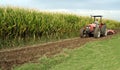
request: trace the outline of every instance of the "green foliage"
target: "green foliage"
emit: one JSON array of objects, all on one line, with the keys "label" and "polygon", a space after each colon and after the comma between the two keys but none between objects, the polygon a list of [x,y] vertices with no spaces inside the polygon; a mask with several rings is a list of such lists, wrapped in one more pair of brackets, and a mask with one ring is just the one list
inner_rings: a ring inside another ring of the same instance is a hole
[{"label": "green foliage", "polygon": [[103,20],[105,24],[106,23],[108,28],[111,29],[120,29],[120,22],[113,20]]},{"label": "green foliage", "polygon": [[[53,13],[41,12],[33,10],[26,9],[14,8],[9,7],[5,8],[4,7],[0,7],[0,42],[1,40],[0,48],[4,48],[8,47],[19,46],[23,40],[25,45],[26,44],[32,40],[32,42],[37,40],[36,39],[41,41],[41,37],[42,39],[44,36],[45,41],[46,39],[48,40],[53,38],[56,39],[66,38],[79,36],[79,29],[84,26],[90,23],[91,22],[90,18],[86,17],[77,16],[72,14],[67,14]],[[116,22],[112,23],[112,22],[108,20],[105,22],[109,22],[107,24],[110,28],[114,28],[120,26],[120,23]]]},{"label": "green foliage", "polygon": [[[22,43],[22,44],[24,43],[25,44],[32,40],[32,42],[37,40],[36,39],[41,41],[44,36],[45,41],[46,39],[48,40],[53,38],[54,40],[55,38],[57,39],[73,37],[78,36],[79,30],[81,26],[81,22],[83,18],[84,17],[78,17],[74,15],[70,15],[54,13],[50,13],[34,11],[26,9],[14,8],[6,7],[8,8],[2,8],[1,6],[0,11],[0,39],[1,43],[0,48],[4,48],[9,47],[18,46]],[[22,42],[23,40],[25,42]]]}]

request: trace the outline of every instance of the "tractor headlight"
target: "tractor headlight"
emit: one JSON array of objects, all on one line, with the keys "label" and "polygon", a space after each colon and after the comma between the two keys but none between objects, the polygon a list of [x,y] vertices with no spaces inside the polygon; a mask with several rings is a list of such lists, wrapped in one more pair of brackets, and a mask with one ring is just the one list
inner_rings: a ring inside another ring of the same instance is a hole
[{"label": "tractor headlight", "polygon": [[90,27],[86,27],[86,29],[90,29]]},{"label": "tractor headlight", "polygon": [[86,27],[86,31],[89,32],[90,28],[91,27]]}]

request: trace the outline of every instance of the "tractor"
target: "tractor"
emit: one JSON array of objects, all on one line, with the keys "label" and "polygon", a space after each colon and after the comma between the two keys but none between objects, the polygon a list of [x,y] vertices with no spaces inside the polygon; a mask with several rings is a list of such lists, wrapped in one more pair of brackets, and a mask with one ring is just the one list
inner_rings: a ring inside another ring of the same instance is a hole
[{"label": "tractor", "polygon": [[[95,15],[90,17],[92,18],[90,19],[94,19],[94,22],[90,24],[89,24],[83,28],[80,29],[80,36],[81,38],[93,36],[93,37],[98,38],[102,36],[107,36],[107,27],[105,23],[102,23],[102,16],[100,15]],[[97,21],[95,21],[99,19],[97,18],[100,18],[100,23]]]}]

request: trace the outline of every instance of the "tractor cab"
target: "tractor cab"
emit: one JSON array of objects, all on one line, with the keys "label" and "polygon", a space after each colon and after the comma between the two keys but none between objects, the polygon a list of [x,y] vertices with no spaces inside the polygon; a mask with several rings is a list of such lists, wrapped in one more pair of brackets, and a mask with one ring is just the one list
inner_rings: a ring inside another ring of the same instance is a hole
[{"label": "tractor cab", "polygon": [[103,25],[105,24],[102,22],[102,17],[104,16],[100,15],[96,15],[92,16],[91,14],[91,19],[93,19],[94,20],[92,24],[96,24],[99,25],[100,29],[102,26]]},{"label": "tractor cab", "polygon": [[100,15],[96,15],[92,16],[91,14],[91,20],[93,17],[94,21],[95,22],[97,18],[100,18],[100,23],[102,23],[102,17],[104,17]]}]

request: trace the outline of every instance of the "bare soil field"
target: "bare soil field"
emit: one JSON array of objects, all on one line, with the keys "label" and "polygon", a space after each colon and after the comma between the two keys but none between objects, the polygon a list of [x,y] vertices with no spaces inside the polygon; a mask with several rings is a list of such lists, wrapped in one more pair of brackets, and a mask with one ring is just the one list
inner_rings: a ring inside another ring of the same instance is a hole
[{"label": "bare soil field", "polygon": [[79,46],[86,44],[88,42],[97,41],[107,39],[109,39],[113,36],[115,35],[110,35],[106,37],[96,38],[91,37],[89,38],[80,38],[78,37],[70,39],[67,39],[55,42],[51,42],[43,44],[31,46],[24,47],[12,49],[1,50],[0,53],[0,67],[4,70],[11,70],[11,68],[15,65],[19,65],[29,62],[34,62],[44,55],[49,56],[47,57],[51,57],[51,56],[56,54],[62,51],[64,48],[73,49],[77,47],[81,47]]}]

